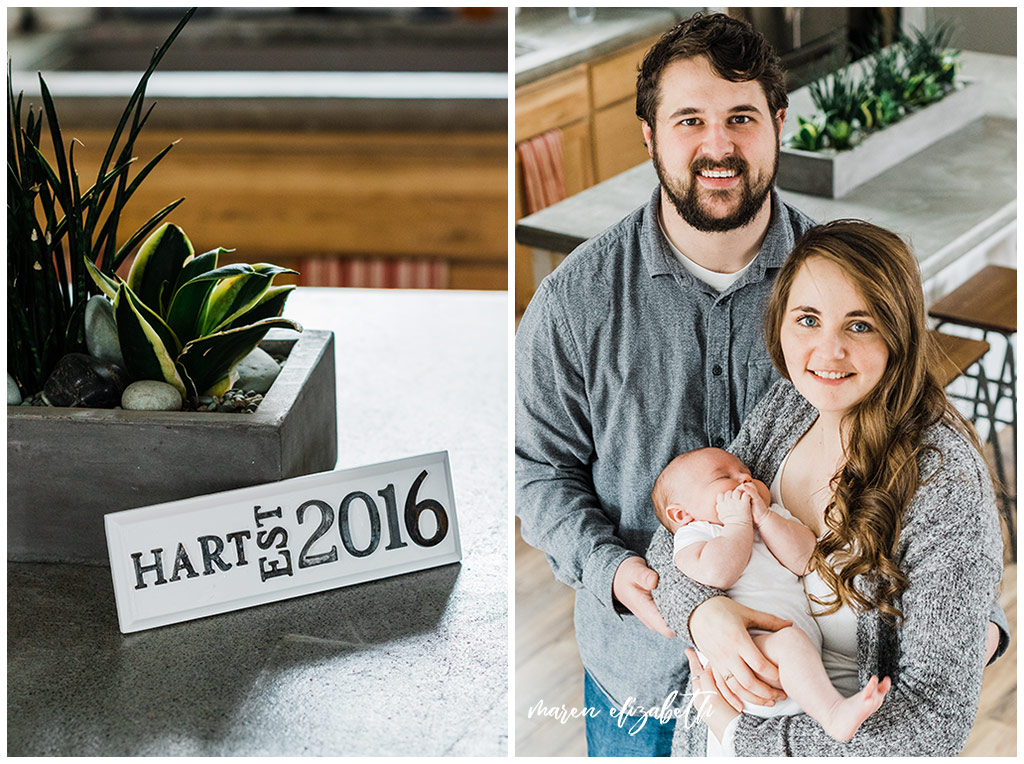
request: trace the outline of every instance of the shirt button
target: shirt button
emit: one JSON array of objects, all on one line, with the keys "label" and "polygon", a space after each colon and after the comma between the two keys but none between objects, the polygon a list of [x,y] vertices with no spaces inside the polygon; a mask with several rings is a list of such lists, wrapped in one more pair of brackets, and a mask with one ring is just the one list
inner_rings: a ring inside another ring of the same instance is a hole
[{"label": "shirt button", "polygon": [[712,369],[712,374],[717,377],[717,376],[721,376],[721,375],[723,371],[722,367],[719,365],[715,365]]},{"label": "shirt button", "polygon": [[716,438],[713,443],[714,447],[718,448],[722,448],[725,444],[724,439],[720,438]]}]

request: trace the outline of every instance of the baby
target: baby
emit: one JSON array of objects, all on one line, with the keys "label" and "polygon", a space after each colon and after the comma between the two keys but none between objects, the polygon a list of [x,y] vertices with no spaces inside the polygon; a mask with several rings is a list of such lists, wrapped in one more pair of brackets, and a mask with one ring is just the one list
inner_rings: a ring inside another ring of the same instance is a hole
[{"label": "baby", "polygon": [[786,707],[786,701],[772,708],[747,705],[743,711],[761,716],[791,715],[802,710],[817,721],[834,740],[849,741],[866,719],[879,708],[890,685],[888,677],[879,683],[875,676],[862,691],[847,699],[834,688],[820,659],[821,634],[810,612],[800,577],[805,574],[817,540],[812,532],[778,504],[772,505],[767,487],[760,481],[754,480],[739,458],[722,449],[706,448],[684,453],[671,461],[655,482],[652,499],[659,522],[675,535],[674,560],[680,571],[696,581],[723,590],[737,602],[791,621],[795,625],[775,632],[752,632],[753,639],[764,655],[778,666],[781,687],[800,708]]}]

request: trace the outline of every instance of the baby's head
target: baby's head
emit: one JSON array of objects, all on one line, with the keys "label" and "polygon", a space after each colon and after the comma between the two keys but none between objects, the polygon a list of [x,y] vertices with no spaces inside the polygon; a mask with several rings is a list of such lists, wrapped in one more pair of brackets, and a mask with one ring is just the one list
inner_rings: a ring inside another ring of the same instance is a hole
[{"label": "baby's head", "polygon": [[674,458],[659,475],[652,491],[652,500],[658,520],[671,532],[695,520],[721,524],[717,511],[717,499],[719,495],[734,489],[743,483],[752,483],[766,505],[771,502],[769,492],[763,482],[753,479],[745,465],[734,455],[724,450],[715,448],[703,448],[682,454]]}]

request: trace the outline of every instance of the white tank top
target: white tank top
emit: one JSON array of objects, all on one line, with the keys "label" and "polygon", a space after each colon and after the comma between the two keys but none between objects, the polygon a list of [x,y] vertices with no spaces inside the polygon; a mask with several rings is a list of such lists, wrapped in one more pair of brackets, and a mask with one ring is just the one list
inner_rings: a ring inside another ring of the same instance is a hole
[{"label": "white tank top", "polygon": [[[856,613],[847,605],[843,605],[838,611],[829,615],[817,616],[816,620],[822,635],[822,660],[829,678],[840,693],[848,697],[859,691],[857,633]],[[827,601],[832,598],[833,592],[815,571],[803,577],[805,591]],[[769,489],[772,501],[781,505],[781,478],[789,457],[788,453],[779,468]],[[810,599],[809,603],[812,613],[821,612],[824,608]]]}]

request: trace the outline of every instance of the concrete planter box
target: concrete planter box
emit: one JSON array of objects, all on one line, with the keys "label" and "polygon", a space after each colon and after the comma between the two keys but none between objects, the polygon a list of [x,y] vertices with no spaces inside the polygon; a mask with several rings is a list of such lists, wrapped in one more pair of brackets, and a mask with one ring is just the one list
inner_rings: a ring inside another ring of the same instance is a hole
[{"label": "concrete planter box", "polygon": [[941,100],[908,116],[883,130],[869,135],[853,149],[839,152],[830,149],[820,152],[809,152],[783,146],[780,153],[777,183],[780,188],[811,195],[838,198],[945,137],[959,130],[983,115],[983,87],[980,82],[964,80],[960,89],[954,91]]},{"label": "concrete planter box", "polygon": [[107,513],[232,489],[333,469],[337,458],[337,422],[333,332],[306,330],[301,333],[273,329],[260,346],[271,353],[289,353],[281,372],[254,414],[199,412],[156,412],[44,407],[8,407],[8,560],[104,564],[107,560],[103,516]]}]

